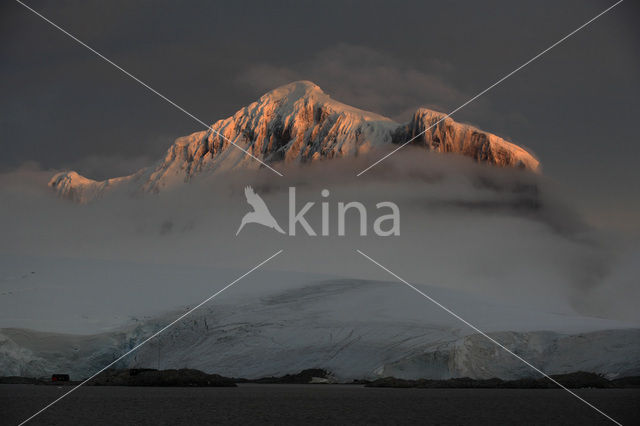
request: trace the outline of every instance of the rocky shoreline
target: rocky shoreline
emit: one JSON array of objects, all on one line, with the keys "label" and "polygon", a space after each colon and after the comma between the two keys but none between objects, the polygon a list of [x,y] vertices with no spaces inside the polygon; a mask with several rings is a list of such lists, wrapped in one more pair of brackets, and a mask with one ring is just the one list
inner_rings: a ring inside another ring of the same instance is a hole
[{"label": "rocky shoreline", "polygon": [[[455,378],[443,380],[420,379],[408,380],[391,377],[381,378],[373,381],[361,380],[345,383],[337,382],[330,371],[316,368],[306,369],[296,374],[289,374],[279,377],[267,377],[256,379],[230,378],[215,374],[210,374],[194,369],[170,369],[166,370],[146,369],[109,369],[85,384],[92,386],[143,386],[166,387],[236,387],[238,383],[271,384],[354,384],[382,388],[471,389],[550,389],[559,387],[545,377],[510,380],[504,380],[497,378],[487,379]],[[603,389],[618,388],[640,388],[640,376],[623,377],[610,380],[596,373],[582,372],[550,376],[565,387],[574,389],[585,388],[598,388]],[[0,377],[0,384],[20,384],[72,386],[82,383],[82,381],[53,381],[47,378],[33,378],[17,376]]]}]

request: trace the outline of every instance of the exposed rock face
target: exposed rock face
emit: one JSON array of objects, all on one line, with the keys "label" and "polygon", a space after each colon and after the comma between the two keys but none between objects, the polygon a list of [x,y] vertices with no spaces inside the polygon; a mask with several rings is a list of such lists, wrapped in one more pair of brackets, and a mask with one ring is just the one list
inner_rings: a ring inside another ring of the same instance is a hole
[{"label": "exposed rock face", "polygon": [[283,162],[306,162],[324,158],[355,155],[368,150],[372,144],[391,143],[391,133],[398,125],[385,117],[348,106],[333,100],[314,84],[309,82],[296,82],[281,87],[264,95],[257,101],[243,108],[230,117],[215,123],[210,130],[198,132],[177,139],[167,152],[164,159],[154,168],[144,186],[145,190],[156,191],[169,184],[176,174],[183,181],[204,170],[222,171],[240,168],[258,168],[261,164],[232,145],[227,140],[233,141],[256,157],[267,163]]},{"label": "exposed rock face", "polygon": [[[181,182],[187,181],[193,176],[204,171],[219,172],[242,168],[259,168],[261,164],[231,145],[229,139],[266,163],[300,163],[345,156],[356,156],[377,147],[405,142],[436,123],[444,114],[420,108],[409,123],[399,124],[387,118],[343,104],[332,99],[315,84],[304,80],[285,85],[264,95],[257,101],[237,111],[233,116],[215,123],[210,129],[179,138],[168,150],[164,158],[151,168],[141,170],[133,175],[99,182],[84,178],[73,171],[55,175],[49,184],[61,195],[83,203],[101,194],[110,187],[133,181],[137,182],[137,189],[154,192]],[[492,165],[523,168],[536,171],[539,162],[527,151],[495,135],[458,123],[448,118],[428,130],[413,142],[436,152],[461,154]]]},{"label": "exposed rock face", "polygon": [[399,126],[393,135],[393,143],[403,143],[419,135],[412,143],[423,146],[432,151],[444,153],[456,153],[470,157],[479,162],[484,162],[498,166],[515,167],[533,170],[537,170],[539,166],[538,160],[522,148],[495,135],[477,129],[471,126],[457,123],[450,118],[442,119],[447,115],[420,107],[414,114],[411,121],[405,125]]}]

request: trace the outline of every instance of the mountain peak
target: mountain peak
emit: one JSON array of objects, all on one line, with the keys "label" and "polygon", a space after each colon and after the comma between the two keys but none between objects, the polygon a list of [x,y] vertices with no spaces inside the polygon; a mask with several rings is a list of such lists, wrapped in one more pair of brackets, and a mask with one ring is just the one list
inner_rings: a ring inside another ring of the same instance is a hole
[{"label": "mountain peak", "polygon": [[309,81],[302,80],[289,83],[272,90],[261,96],[258,102],[260,104],[266,104],[273,103],[281,106],[292,105],[300,101],[307,101],[312,100],[321,102],[330,99],[330,97],[324,93],[320,87]]},{"label": "mountain peak", "polygon": [[[216,122],[209,129],[178,138],[167,151],[164,158],[151,168],[141,170],[133,175],[99,182],[84,178],[74,172],[60,173],[49,183],[59,194],[82,202],[98,196],[107,190],[124,184],[138,186],[140,190],[153,192],[188,181],[195,175],[205,171],[215,173],[244,168],[259,168],[256,158],[266,163],[310,162],[322,159],[356,156],[374,149],[413,140],[412,144],[434,152],[460,154],[487,164],[538,170],[538,160],[524,149],[493,134],[456,122],[450,118],[442,119],[446,114],[422,108],[418,109],[408,123],[399,124],[383,116],[347,105],[333,99],[313,82],[302,80],[281,86],[265,94],[258,100],[238,110],[234,115]],[[228,142],[232,141],[255,157],[251,158]]]},{"label": "mountain peak", "polygon": [[300,80],[289,83],[272,90],[262,96],[261,99],[268,97],[273,99],[290,98],[294,98],[298,99],[315,95],[326,95],[321,88],[313,82],[305,80]]},{"label": "mountain peak", "polygon": [[385,121],[392,122],[389,118],[342,103],[333,99],[327,94],[316,84],[310,81],[305,80],[301,80],[286,84],[270,91],[262,96],[256,103],[250,105],[249,107],[256,105],[267,112],[276,109],[282,115],[288,115],[295,111],[299,111],[303,109],[312,109],[316,111],[321,110],[325,113],[334,113],[350,115],[359,119]]}]

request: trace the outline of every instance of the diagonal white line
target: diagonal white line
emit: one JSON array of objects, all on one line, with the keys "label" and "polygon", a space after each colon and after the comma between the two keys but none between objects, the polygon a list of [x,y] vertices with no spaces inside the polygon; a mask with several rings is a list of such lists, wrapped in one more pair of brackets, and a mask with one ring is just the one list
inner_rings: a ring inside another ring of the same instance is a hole
[{"label": "diagonal white line", "polygon": [[202,301],[197,305],[186,312],[146,339],[91,376],[72,388],[68,391],[20,423],[19,426],[22,426],[52,406],[60,401],[98,375],[135,351],[168,329],[217,296],[274,258],[284,251],[281,249],[246,272],[218,291]]},{"label": "diagonal white line", "polygon": [[438,124],[454,114],[486,93],[513,75],[554,48],[596,20],[624,1],[625,0],[620,0],[582,25],[571,32],[524,63],[506,75],[459,106],[436,122],[395,149],[361,171],[355,176],[359,177],[360,176],[416,139]]},{"label": "diagonal white line", "polygon": [[531,368],[552,382],[559,387],[563,389],[617,425],[622,426],[620,423],[589,402],[584,399],[527,361],[512,351],[477,327],[466,320],[445,306],[408,282],[360,250],[355,250],[364,257],[418,293],[472,329]]},{"label": "diagonal white line", "polygon": [[281,177],[284,175],[279,172],[237,144],[226,137],[221,133],[213,129],[213,127],[201,120],[191,113],[135,76],[82,41],[41,14],[21,1],[17,0],[15,1],[30,11],[72,39],[95,54],[108,63],[135,81],[179,110],[219,136],[223,139],[242,151],[247,155],[254,159]]}]

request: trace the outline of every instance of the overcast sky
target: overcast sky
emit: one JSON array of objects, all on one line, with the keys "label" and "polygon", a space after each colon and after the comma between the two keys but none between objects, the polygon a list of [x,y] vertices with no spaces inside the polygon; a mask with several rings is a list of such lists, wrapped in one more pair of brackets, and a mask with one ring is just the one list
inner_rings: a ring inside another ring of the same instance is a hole
[{"label": "overcast sky", "polygon": [[[235,2],[27,1],[27,3],[209,124],[224,118],[279,84],[298,79],[313,80],[335,99],[403,121],[420,105],[450,111],[610,5],[613,1],[577,1],[396,2],[302,1],[278,2],[239,1]],[[628,0],[454,116],[531,149],[540,158],[545,173],[561,184],[568,200],[574,202],[590,220],[635,230],[640,206],[640,146],[636,122],[640,108],[640,28],[637,24],[640,7]],[[132,172],[157,160],[176,137],[201,130],[201,126],[14,2],[6,1],[0,7],[0,139],[2,146],[0,170],[10,170],[30,161],[45,169],[73,169],[92,178],[105,178]]]}]

